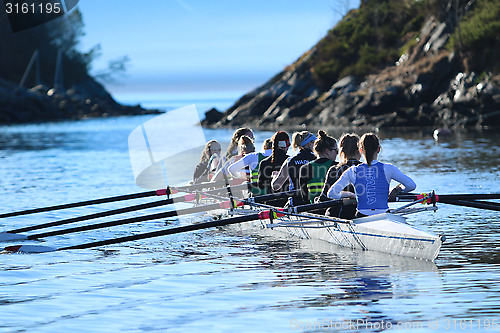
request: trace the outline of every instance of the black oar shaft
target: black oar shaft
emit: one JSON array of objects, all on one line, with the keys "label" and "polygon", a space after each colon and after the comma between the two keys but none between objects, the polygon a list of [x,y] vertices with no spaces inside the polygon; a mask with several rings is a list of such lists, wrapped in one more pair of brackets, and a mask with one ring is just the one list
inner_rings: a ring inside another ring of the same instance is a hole
[{"label": "black oar shaft", "polygon": [[447,204],[451,204],[461,206],[491,210],[496,211],[500,211],[500,204],[498,203],[493,203],[480,201],[464,200],[442,200],[440,201]]},{"label": "black oar shaft", "polygon": [[[438,201],[449,200],[475,200],[496,199],[500,199],[500,193],[491,193],[487,194],[451,194],[437,195],[438,199]],[[419,195],[410,193],[406,194],[399,194],[398,196],[399,198],[417,200]]]},{"label": "black oar shaft", "polygon": [[21,228],[8,231],[6,232],[11,233],[18,233],[25,232],[67,224],[72,223],[84,221],[88,220],[93,219],[115,215],[124,213],[134,211],[166,205],[172,204],[175,200],[171,198],[172,199],[163,200],[150,203],[141,204],[107,211],[95,213],[83,216],[56,221]]},{"label": "black oar shaft", "polygon": [[[12,217],[31,214],[79,207],[127,200],[155,196],[168,195],[170,192],[170,188],[157,190],[137,193],[90,200],[44,207],[37,208],[14,212],[0,214],[0,218]],[[177,191],[188,192],[200,190],[208,188],[214,188],[227,185],[223,182],[213,183],[207,182],[209,183],[204,183],[186,186],[174,187]],[[241,188],[246,187],[250,188],[257,183],[245,183],[237,185],[231,187],[236,188]]]},{"label": "black oar shaft", "polygon": [[489,194],[459,194],[441,195],[437,195],[439,196],[439,200],[437,201],[448,200],[475,200],[496,199],[500,199],[500,193],[493,193]]},{"label": "black oar shaft", "polygon": [[[131,241],[144,239],[168,235],[216,227],[252,221],[253,220],[260,219],[264,216],[266,212],[258,213],[235,217],[201,223],[178,227],[168,229],[122,237],[94,242],[72,246],[57,249],[60,250],[84,249],[121,243]],[[343,201],[341,200],[333,200],[314,204],[304,205],[295,207],[294,211],[298,213],[304,212],[315,209],[331,207],[337,205],[341,205]],[[267,215],[269,216],[269,210]]]},{"label": "black oar shaft", "polygon": [[219,187],[224,188],[228,187],[233,188],[233,189],[238,187],[243,186],[250,188],[255,187],[257,183],[255,182],[249,183],[245,183],[234,185],[227,183],[229,182],[222,181],[218,181],[220,182],[206,182],[198,184],[183,186],[172,187],[178,191],[187,192],[202,190],[205,189],[215,188]]},{"label": "black oar shaft", "polygon": [[[36,234],[30,235],[29,234],[28,239],[35,239],[47,237],[91,230],[145,221],[163,218],[167,218],[194,213],[203,212],[216,209],[221,208],[220,203],[215,203],[176,211],[172,211],[137,217],[113,221],[105,222],[89,225],[71,228]],[[297,191],[290,191],[286,192],[283,192],[255,197],[252,201],[257,202],[265,202],[277,198],[281,198],[293,195]],[[44,227],[61,225],[68,222],[62,220],[48,223],[36,229],[46,228]],[[162,205],[163,201],[151,203],[135,206],[139,206],[143,209]],[[186,200],[184,195],[184,197],[173,198],[165,200],[166,204],[174,202],[182,202]],[[91,214],[96,215],[101,213]]]},{"label": "black oar shaft", "polygon": [[[124,213],[134,211],[166,205],[175,203],[179,203],[187,201],[194,200],[194,198],[189,199],[185,196],[181,196],[150,203],[140,204],[136,205],[112,210],[108,211],[95,213],[83,216],[56,221],[46,223],[38,225],[30,226],[7,231],[5,232],[12,233],[18,233],[36,230],[72,223],[84,221],[97,218],[110,216]],[[223,192],[227,189],[223,188],[222,189],[218,189],[207,191],[207,193],[218,193]],[[242,188],[242,186],[240,185],[234,188]]]},{"label": "black oar shaft", "polygon": [[56,210],[60,210],[70,208],[80,207],[90,205],[100,204],[132,199],[147,197],[157,195],[157,191],[148,191],[146,192],[117,196],[99,199],[96,199],[78,202],[44,207],[31,209],[27,210],[8,213],[0,214],[0,218],[12,217],[43,212],[46,212]]},{"label": "black oar shaft", "polygon": [[190,208],[184,209],[176,211],[177,210],[166,212],[153,214],[137,217],[100,223],[77,227],[59,230],[31,235],[28,236],[28,239],[35,239],[78,232],[86,231],[134,223],[165,218],[168,218],[183,215],[207,211],[216,209],[221,208],[220,203],[206,205]]},{"label": "black oar shaft", "polygon": [[152,232],[139,234],[117,238],[78,245],[61,248],[57,250],[84,249],[102,246],[109,245],[131,241],[144,239],[168,235],[204,229],[214,227],[240,223],[254,220],[259,218],[259,214],[252,214],[250,215],[240,216],[235,218],[219,220],[184,226],[173,228]]}]

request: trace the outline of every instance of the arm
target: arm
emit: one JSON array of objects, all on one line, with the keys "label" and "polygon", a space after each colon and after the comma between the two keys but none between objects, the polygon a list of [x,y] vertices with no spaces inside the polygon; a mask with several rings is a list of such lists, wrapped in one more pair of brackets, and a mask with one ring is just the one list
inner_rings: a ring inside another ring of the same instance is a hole
[{"label": "arm", "polygon": [[228,171],[230,175],[235,178],[246,178],[241,176],[243,175],[239,172],[239,171],[249,164],[248,161],[248,157],[251,155],[247,155],[233,163],[228,167]]},{"label": "arm", "polygon": [[235,161],[235,157],[233,156],[230,160],[226,161],[225,162],[215,174],[211,181],[213,182],[222,181],[227,177],[229,176],[227,168]]},{"label": "arm", "polygon": [[389,181],[392,179],[400,183],[397,187],[401,188],[401,192],[408,192],[413,191],[416,187],[416,183],[408,176],[403,173],[395,166],[391,164],[385,163],[384,168],[386,175],[389,179],[387,180]]},{"label": "arm", "polygon": [[329,189],[327,194],[328,198],[334,199],[338,199],[342,197],[355,198],[357,197],[353,192],[343,191],[343,189],[348,185],[354,183],[354,169],[355,168],[351,167],[344,172],[341,176]]},{"label": "arm", "polygon": [[335,182],[338,179],[336,178],[337,172],[336,165],[332,165],[328,170],[325,178],[325,182],[323,187],[322,192],[315,200],[317,202],[325,201],[329,200],[327,195],[330,188]]},{"label": "arm", "polygon": [[402,192],[409,192],[415,189],[416,185],[414,181],[409,177],[402,173],[398,168],[391,164],[385,164],[384,170],[389,179],[388,180],[394,179],[400,183],[391,190],[388,197],[388,201],[392,202],[396,200],[397,195]]},{"label": "arm", "polygon": [[194,172],[193,179],[195,181],[202,176],[208,171],[207,168],[207,164],[203,162],[200,162],[196,167]]},{"label": "arm", "polygon": [[311,174],[310,169],[309,171],[310,165],[306,164],[299,168],[299,185],[300,193],[302,197],[305,201],[309,201],[309,194],[307,184],[308,183],[310,179],[309,175]]},{"label": "arm", "polygon": [[282,165],[280,170],[277,176],[272,180],[271,184],[274,191],[278,191],[281,188],[288,178],[288,160],[286,160]]}]

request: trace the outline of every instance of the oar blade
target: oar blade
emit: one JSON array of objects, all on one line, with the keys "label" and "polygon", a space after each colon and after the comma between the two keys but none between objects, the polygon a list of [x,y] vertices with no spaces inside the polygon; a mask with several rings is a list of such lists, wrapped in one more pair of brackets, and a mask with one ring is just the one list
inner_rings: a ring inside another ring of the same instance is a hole
[{"label": "oar blade", "polygon": [[0,232],[0,242],[15,241],[22,240],[26,240],[29,238],[25,235],[23,235],[14,233]]},{"label": "oar blade", "polygon": [[14,246],[5,247],[3,252],[12,253],[25,254],[36,253],[40,253],[53,252],[59,250],[57,249],[52,247],[37,245],[18,245]]}]

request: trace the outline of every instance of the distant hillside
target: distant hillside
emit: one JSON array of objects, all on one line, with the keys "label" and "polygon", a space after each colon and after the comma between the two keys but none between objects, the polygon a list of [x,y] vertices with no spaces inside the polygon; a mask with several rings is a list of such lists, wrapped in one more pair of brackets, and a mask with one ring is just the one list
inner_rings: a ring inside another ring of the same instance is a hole
[{"label": "distant hillside", "polygon": [[359,8],[351,11],[313,48],[262,86],[244,96],[222,115],[212,111],[203,124],[211,127],[248,125],[259,128],[296,127],[301,125],[342,127],[437,126],[500,126],[499,56],[500,52],[500,0],[445,1],[441,0],[362,0]]},{"label": "distant hillside", "polygon": [[79,40],[84,33],[84,27],[82,17],[78,9],[50,22],[33,28],[13,33],[4,7],[4,3],[0,1],[0,124],[5,124],[94,117],[128,114],[141,114],[150,112],[137,106],[131,107],[119,105],[112,97],[89,73],[92,61],[99,52],[98,46],[86,52],[79,51],[77,47]]}]

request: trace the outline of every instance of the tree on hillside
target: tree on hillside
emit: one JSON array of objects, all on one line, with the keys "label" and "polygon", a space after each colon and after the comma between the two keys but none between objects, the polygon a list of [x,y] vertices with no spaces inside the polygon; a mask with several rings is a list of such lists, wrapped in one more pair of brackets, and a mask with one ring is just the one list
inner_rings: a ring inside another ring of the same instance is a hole
[{"label": "tree on hillside", "polygon": [[[97,46],[84,54],[77,49],[81,38],[84,34],[84,26],[82,16],[77,8],[61,17],[37,27],[15,33],[11,31],[8,19],[4,12],[0,15],[0,59],[0,77],[8,81],[19,83],[35,50],[38,50],[40,65],[40,77],[42,82],[48,86],[53,86],[58,52],[62,50],[62,60],[64,76],[64,85],[69,86],[86,78],[92,61],[97,55]],[[33,70],[27,78],[26,86],[32,86],[36,84],[35,74]]]}]

